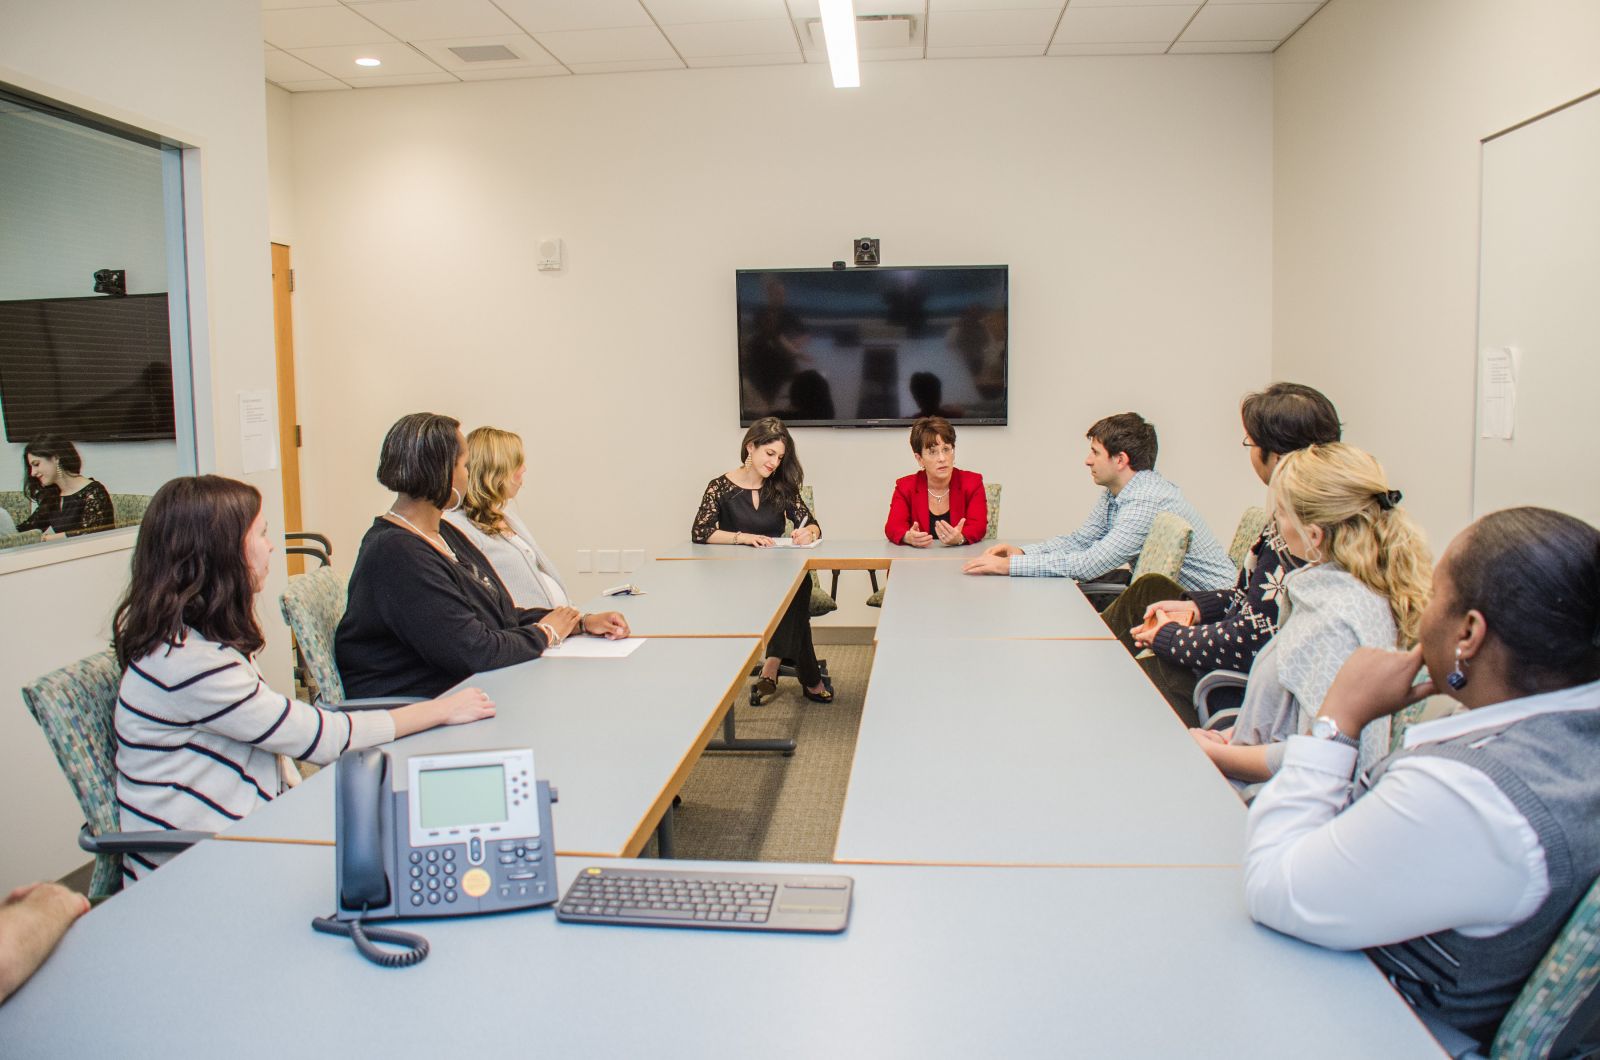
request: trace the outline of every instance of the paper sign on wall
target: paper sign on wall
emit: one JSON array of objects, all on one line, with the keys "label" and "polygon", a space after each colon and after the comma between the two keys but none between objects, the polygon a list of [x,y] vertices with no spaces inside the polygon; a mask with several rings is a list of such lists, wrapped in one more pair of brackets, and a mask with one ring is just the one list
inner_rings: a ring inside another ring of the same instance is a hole
[{"label": "paper sign on wall", "polygon": [[267,390],[238,392],[242,471],[247,473],[272,470],[278,467],[278,447],[275,412],[271,395]]},{"label": "paper sign on wall", "polygon": [[1480,437],[1485,438],[1512,439],[1514,432],[1517,380],[1520,368],[1520,351],[1510,346],[1483,350],[1480,371]]}]

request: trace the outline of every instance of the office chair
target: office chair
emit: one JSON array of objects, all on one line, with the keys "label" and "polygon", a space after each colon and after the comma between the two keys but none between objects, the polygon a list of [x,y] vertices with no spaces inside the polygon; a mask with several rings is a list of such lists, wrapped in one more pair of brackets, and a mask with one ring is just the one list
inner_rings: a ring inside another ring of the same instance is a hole
[{"label": "office chair", "polygon": [[[1146,574],[1162,574],[1176,581],[1192,542],[1193,530],[1189,523],[1173,512],[1160,512],[1153,519],[1141,550],[1128,578],[1128,584]],[[1127,587],[1126,583],[1108,580],[1079,583],[1080,589],[1098,611],[1104,611]]]},{"label": "office chair", "polygon": [[[981,540],[992,541],[998,537],[1002,483],[985,483],[985,489],[987,513],[987,525],[985,535]],[[878,586],[877,571],[868,569],[868,574],[874,591],[865,603],[872,607],[882,607],[884,590]],[[834,571],[834,589],[837,596],[837,582],[839,572]]]},{"label": "office chair", "polygon": [[[313,532],[284,532],[285,545],[285,555],[296,555],[312,557],[319,561],[319,567],[330,566],[333,548],[330,540],[322,534]],[[296,542],[309,542],[309,544],[300,544]]]},{"label": "office chair", "polygon": [[87,819],[77,838],[80,848],[95,855],[95,866],[88,894],[93,899],[103,898],[120,891],[124,878],[122,854],[180,851],[208,837],[212,833],[169,830],[121,832],[116,796],[114,712],[121,675],[114,653],[105,651],[60,668],[23,687],[21,693],[31,715],[38,722]]},{"label": "office chair", "polygon": [[1536,968],[1498,1029],[1489,1055],[1496,1060],[1537,1060],[1594,1055],[1600,1047],[1600,970],[1600,880],[1596,881],[1574,910],[1563,929]]},{"label": "office chair", "polygon": [[336,567],[324,566],[291,579],[280,599],[280,609],[293,634],[301,669],[308,679],[306,686],[313,691],[315,704],[330,709],[374,709],[421,701],[422,697],[392,697],[347,699],[337,666],[334,649],[335,633],[346,607],[346,582]]},{"label": "office chair", "polygon": [[1268,511],[1258,506],[1251,506],[1246,509],[1239,520],[1235,533],[1227,551],[1230,559],[1237,569],[1242,569],[1251,547],[1260,536],[1269,518]]},{"label": "office chair", "polygon": [[[836,569],[833,573],[833,594],[823,590],[816,571],[811,571],[809,575],[810,589],[809,613],[812,618],[821,617],[838,609],[836,600],[838,572]],[[809,485],[802,485],[800,489],[800,499],[813,514],[813,518],[820,523],[816,516],[813,488]],[[794,531],[795,527],[786,517],[784,531],[786,536]]]}]

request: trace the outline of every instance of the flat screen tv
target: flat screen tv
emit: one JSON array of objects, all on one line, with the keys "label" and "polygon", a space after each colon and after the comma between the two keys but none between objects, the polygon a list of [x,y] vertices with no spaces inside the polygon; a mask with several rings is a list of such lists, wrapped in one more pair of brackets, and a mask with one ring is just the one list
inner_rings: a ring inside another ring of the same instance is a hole
[{"label": "flat screen tv", "polygon": [[906,426],[922,415],[939,414],[958,424],[1002,425],[1007,422],[1008,266],[949,266],[900,268],[741,270],[737,273],[738,353],[741,426],[777,414],[792,426]]},{"label": "flat screen tv", "polygon": [[8,442],[26,442],[44,434],[56,434],[76,442],[103,442],[176,438],[167,293],[143,295],[0,301],[0,401]]}]

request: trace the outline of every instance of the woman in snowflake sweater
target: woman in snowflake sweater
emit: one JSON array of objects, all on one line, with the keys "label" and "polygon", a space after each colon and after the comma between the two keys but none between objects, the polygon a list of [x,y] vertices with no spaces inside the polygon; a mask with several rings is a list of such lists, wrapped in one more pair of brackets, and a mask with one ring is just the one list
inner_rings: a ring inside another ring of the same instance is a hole
[{"label": "woman in snowflake sweater", "polygon": [[[1287,550],[1271,518],[1247,555],[1234,588],[1190,593],[1162,574],[1141,576],[1102,614],[1107,624],[1134,654],[1151,649],[1137,661],[1186,725],[1198,724],[1191,698],[1199,678],[1218,669],[1248,673],[1259,651],[1279,629],[1279,601],[1285,575],[1301,564]],[[1265,390],[1245,396],[1240,408],[1252,468],[1265,485],[1282,457],[1312,445],[1340,441],[1341,431],[1337,413],[1331,401],[1314,388],[1292,383],[1275,383]],[[1146,627],[1153,616],[1158,623]]]}]

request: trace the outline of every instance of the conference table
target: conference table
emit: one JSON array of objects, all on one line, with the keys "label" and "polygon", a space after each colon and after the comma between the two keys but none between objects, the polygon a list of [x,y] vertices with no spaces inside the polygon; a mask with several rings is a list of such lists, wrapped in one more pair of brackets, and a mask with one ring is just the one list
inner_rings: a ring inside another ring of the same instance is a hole
[{"label": "conference table", "polygon": [[[531,745],[538,774],[561,790],[552,821],[563,889],[587,858],[635,856],[671,817],[672,801],[720,723],[726,732],[769,631],[812,569],[891,570],[834,859],[857,882],[850,928],[836,937],[559,925],[549,911],[414,922],[435,946],[428,961],[400,973],[366,964],[347,941],[311,933],[309,920],[333,907],[333,769],[324,771],[84,917],[36,979],[0,1010],[0,1037],[6,1056],[71,1055],[117,1041],[119,1052],[281,1054],[285,1030],[320,1052],[457,1052],[468,1039],[531,1053],[568,1047],[589,1055],[1100,1055],[1277,1056],[1288,1046],[1304,1056],[1442,1056],[1411,1011],[1364,956],[1329,952],[1257,927],[1244,913],[1240,874],[1244,807],[1070,580],[963,577],[960,562],[983,548],[917,550],[880,542],[836,542],[806,550],[684,545],[667,549],[631,576],[645,595],[595,598],[582,610],[621,609],[643,641],[626,658],[546,658],[471,677],[498,702],[494,720],[411,735],[390,747],[401,776],[408,754]],[[714,871],[782,871],[785,866],[681,863]],[[93,998],[96,1020],[77,1019],[82,998]]]},{"label": "conference table", "polygon": [[[94,1055],[282,1057],[287,1049],[319,1056],[601,1056],[814,1058],[824,1056],[924,1057],[1027,1056],[1250,1058],[1440,1057],[1431,1037],[1363,956],[1308,947],[1249,921],[1238,869],[1030,869],[851,866],[855,887],[850,926],[840,935],[784,935],[563,924],[548,908],[482,917],[410,921],[397,926],[427,936],[432,954],[412,969],[382,969],[363,960],[349,940],[312,932],[308,922],[334,906],[334,850],[326,847],[212,841],[192,849],[75,925],[49,963],[0,1010],[0,1042],[8,1059]],[[556,867],[563,891],[587,861],[563,856]],[[819,867],[763,864],[760,869],[816,873]],[[728,863],[690,863],[683,867],[727,872]]]}]

